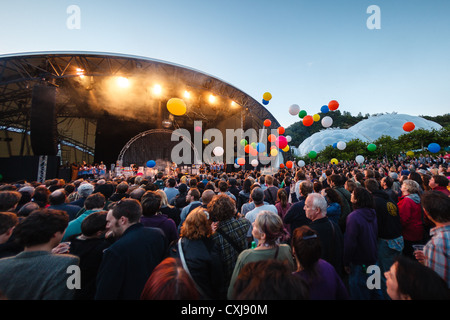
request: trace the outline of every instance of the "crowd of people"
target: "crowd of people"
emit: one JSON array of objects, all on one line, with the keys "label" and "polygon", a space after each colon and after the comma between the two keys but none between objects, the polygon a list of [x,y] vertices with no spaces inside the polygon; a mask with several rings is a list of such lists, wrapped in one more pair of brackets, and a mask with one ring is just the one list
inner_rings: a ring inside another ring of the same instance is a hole
[{"label": "crowd of people", "polygon": [[363,164],[349,163],[335,165],[316,163],[290,169],[283,168],[272,174],[264,174],[256,169],[246,171],[226,172],[221,169],[202,173],[146,176],[138,175],[106,178],[86,176],[70,181],[56,178],[41,183],[24,181],[0,184],[0,294],[4,299],[147,300],[299,300],[396,300],[449,299],[450,277],[449,255],[450,241],[450,166],[445,163],[374,160]]}]

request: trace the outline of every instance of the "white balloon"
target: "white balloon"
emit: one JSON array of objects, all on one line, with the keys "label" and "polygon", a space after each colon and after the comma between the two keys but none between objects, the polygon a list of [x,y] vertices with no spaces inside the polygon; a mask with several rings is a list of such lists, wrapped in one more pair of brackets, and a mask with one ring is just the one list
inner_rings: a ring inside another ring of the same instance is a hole
[{"label": "white balloon", "polygon": [[257,159],[253,159],[251,162],[251,165],[254,167],[258,166],[259,163]]},{"label": "white balloon", "polygon": [[327,116],[326,116],[321,120],[322,126],[326,128],[331,126],[333,122],[333,119],[331,117]]},{"label": "white balloon", "polygon": [[346,147],[346,143],[343,141],[339,141],[337,144],[337,148],[340,150],[344,150]]},{"label": "white balloon", "polygon": [[219,157],[223,155],[224,151],[224,149],[222,147],[218,146],[214,148],[213,151],[213,152],[215,156],[219,156]]},{"label": "white balloon", "polygon": [[298,162],[298,166],[301,167],[305,166],[305,162],[303,160],[299,160]]},{"label": "white balloon", "polygon": [[300,112],[300,107],[296,104],[294,104],[289,107],[289,112],[290,114],[295,116],[296,115]]},{"label": "white balloon", "polygon": [[360,164],[364,162],[364,157],[361,155],[357,155],[355,159],[358,164]]},{"label": "white balloon", "polygon": [[240,168],[240,165],[236,164],[234,164],[235,169],[236,168]]},{"label": "white balloon", "polygon": [[286,138],[287,142],[291,142],[292,138],[291,136],[287,135]]}]

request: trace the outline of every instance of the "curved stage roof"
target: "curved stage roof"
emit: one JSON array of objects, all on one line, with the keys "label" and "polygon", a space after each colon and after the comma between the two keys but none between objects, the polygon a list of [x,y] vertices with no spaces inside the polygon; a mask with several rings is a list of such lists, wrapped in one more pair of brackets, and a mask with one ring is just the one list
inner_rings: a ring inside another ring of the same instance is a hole
[{"label": "curved stage roof", "polygon": [[[86,128],[90,125],[98,129],[98,123],[108,117],[142,125],[142,130],[157,128],[193,128],[195,121],[202,121],[203,128],[262,128],[264,119],[271,119],[273,130],[280,125],[272,114],[261,104],[241,90],[226,82],[215,77],[194,69],[168,62],[144,57],[102,52],[32,52],[0,55],[0,128],[25,133],[30,131],[30,115],[33,87],[39,84],[47,84],[56,88],[56,112],[58,123],[58,139],[93,155],[97,151],[95,143]],[[166,102],[173,97],[181,98],[186,102],[187,112],[182,116],[173,116],[167,111]],[[79,128],[80,124],[73,124],[77,118],[89,122],[84,131]],[[119,78],[126,79],[122,86],[118,85]],[[155,84],[159,85],[160,92],[154,92]],[[215,97],[215,101],[211,102],[210,95]],[[190,97],[184,97],[188,93]]]}]

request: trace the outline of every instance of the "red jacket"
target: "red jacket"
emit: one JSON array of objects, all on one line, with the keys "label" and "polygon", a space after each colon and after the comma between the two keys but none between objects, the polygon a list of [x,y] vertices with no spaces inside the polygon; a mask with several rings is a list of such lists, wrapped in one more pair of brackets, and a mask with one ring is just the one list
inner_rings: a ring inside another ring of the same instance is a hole
[{"label": "red jacket", "polygon": [[[398,206],[399,214],[402,226],[402,233],[404,240],[411,241],[418,241],[423,240],[424,233],[424,229],[422,208],[420,202],[420,197],[417,195],[410,195],[408,196],[403,196],[399,198]],[[416,201],[412,200],[415,199]]]},{"label": "red jacket", "polygon": [[436,187],[431,190],[435,191],[439,191],[444,193],[445,195],[450,196],[450,192],[447,187],[439,186]]}]

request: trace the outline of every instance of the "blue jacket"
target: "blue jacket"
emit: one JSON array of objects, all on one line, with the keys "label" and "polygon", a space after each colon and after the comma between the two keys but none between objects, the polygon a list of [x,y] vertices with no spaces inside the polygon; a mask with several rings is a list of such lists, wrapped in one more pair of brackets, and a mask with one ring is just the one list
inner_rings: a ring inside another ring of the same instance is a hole
[{"label": "blue jacket", "polygon": [[162,230],[157,228],[144,227],[141,223],[137,223],[130,226],[119,239],[114,242],[109,248],[104,251],[102,260],[97,277],[97,291],[95,297],[96,300],[139,300],[143,289],[149,277],[153,270],[166,256],[168,252],[168,245],[167,240]]},{"label": "blue jacket", "polygon": [[339,203],[335,202],[331,203],[330,203],[327,208],[327,217],[332,221],[339,225],[339,220],[341,213],[341,207]]}]

